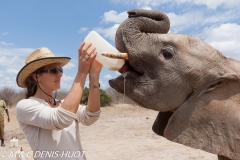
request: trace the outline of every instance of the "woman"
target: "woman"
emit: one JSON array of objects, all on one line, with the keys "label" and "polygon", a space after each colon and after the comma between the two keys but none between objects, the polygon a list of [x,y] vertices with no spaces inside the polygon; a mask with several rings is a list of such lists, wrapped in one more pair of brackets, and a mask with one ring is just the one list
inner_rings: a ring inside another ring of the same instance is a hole
[{"label": "woman", "polygon": [[[33,150],[34,159],[86,159],[80,143],[79,127],[78,123],[82,123],[84,125],[90,125],[97,121],[100,115],[100,107],[99,78],[102,65],[95,60],[96,56],[96,48],[90,46],[92,44],[86,44],[83,41],[78,50],[78,71],[71,88],[65,99],[61,101],[57,101],[51,96],[53,92],[60,88],[60,83],[63,72],[62,67],[70,61],[70,57],[55,57],[53,53],[47,48],[39,48],[29,55],[26,59],[26,64],[20,71],[17,76],[17,85],[27,89],[26,98],[18,102],[16,109],[16,116],[20,126],[24,133],[28,142]],[[88,106],[81,106],[79,105],[84,87],[85,81],[88,74],[90,83]]]}]

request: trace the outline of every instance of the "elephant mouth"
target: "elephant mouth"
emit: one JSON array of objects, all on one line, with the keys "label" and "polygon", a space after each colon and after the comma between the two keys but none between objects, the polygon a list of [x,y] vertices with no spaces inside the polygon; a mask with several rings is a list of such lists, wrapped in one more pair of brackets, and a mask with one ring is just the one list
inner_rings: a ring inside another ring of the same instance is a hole
[{"label": "elephant mouth", "polygon": [[143,106],[144,106],[138,98],[138,94],[135,93],[135,88],[141,88],[141,81],[138,79],[142,79],[140,78],[145,76],[143,71],[142,73],[139,65],[141,64],[136,62],[139,62],[137,61],[132,60],[127,56],[130,56],[126,53],[109,53],[107,54],[105,53],[101,55],[105,56],[109,58],[124,59],[124,65],[117,71],[122,74],[121,75],[113,79],[110,79],[108,84],[118,92],[124,94],[140,105]]},{"label": "elephant mouth", "polygon": [[122,68],[117,71],[120,72],[122,74],[126,72],[135,72],[141,74],[135,70],[134,67],[131,66],[129,62],[130,61],[125,61],[125,63]]}]

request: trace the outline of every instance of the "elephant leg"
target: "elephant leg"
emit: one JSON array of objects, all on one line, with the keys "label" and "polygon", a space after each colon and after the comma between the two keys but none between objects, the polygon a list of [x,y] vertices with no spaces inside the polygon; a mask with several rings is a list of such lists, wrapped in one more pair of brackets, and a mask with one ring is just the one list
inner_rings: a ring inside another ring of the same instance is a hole
[{"label": "elephant leg", "polygon": [[152,127],[153,132],[156,133],[156,134],[164,137],[164,131],[168,123],[169,118],[172,116],[173,112],[169,111],[170,112],[159,112],[157,117]]},{"label": "elephant leg", "polygon": [[224,156],[220,155],[218,155],[218,160],[232,160]]}]

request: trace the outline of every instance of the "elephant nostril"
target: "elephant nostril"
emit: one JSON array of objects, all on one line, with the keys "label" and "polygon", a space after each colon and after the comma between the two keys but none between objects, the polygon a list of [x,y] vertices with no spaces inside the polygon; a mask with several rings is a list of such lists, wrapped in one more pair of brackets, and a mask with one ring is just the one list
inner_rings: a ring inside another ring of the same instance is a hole
[{"label": "elephant nostril", "polygon": [[133,17],[137,17],[137,15],[136,11],[130,11],[126,12],[128,13],[128,15],[129,18]]}]

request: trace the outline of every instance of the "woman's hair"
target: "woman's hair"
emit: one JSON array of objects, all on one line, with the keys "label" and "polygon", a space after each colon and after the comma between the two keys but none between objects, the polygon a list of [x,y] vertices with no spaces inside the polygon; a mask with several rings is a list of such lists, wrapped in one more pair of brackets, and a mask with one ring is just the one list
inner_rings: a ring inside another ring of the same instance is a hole
[{"label": "woman's hair", "polygon": [[43,67],[42,67],[38,69],[27,77],[25,81],[26,87],[26,92],[25,97],[28,98],[32,96],[36,93],[38,87],[37,85],[37,81],[35,81],[32,75],[35,74],[39,74],[39,71],[43,70],[45,66]]}]

